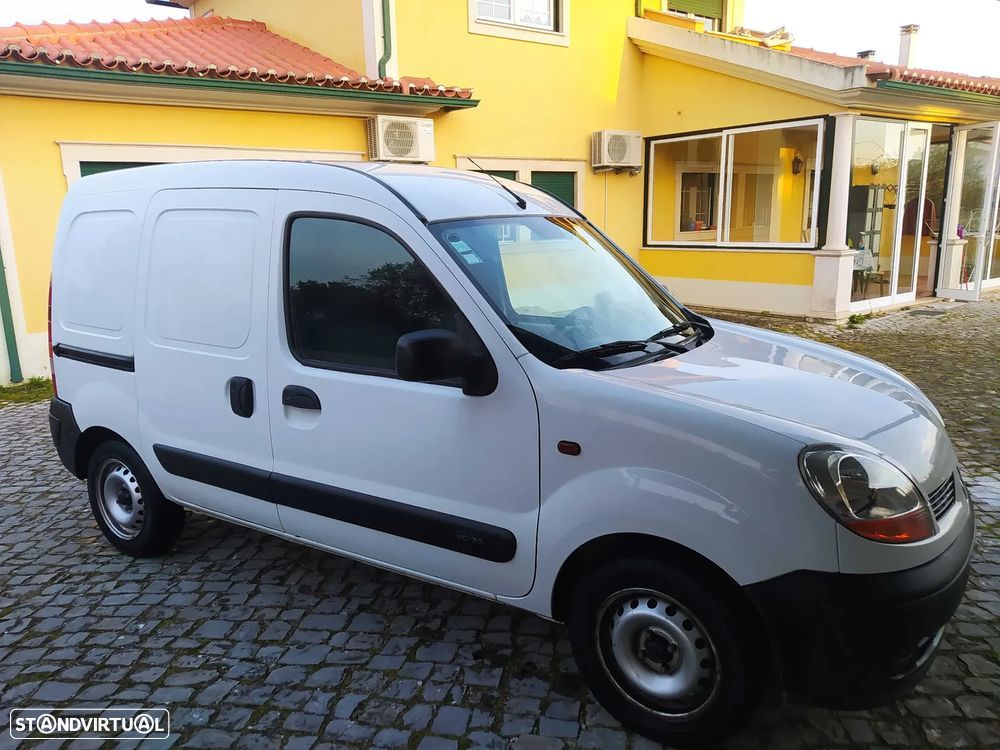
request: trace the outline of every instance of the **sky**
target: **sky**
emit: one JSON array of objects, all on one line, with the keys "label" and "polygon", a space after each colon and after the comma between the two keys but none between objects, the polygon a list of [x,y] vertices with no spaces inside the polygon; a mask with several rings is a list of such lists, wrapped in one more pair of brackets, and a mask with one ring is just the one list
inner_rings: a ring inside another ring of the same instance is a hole
[{"label": "sky", "polygon": [[[878,59],[895,64],[898,57],[899,26],[912,23],[920,24],[915,57],[918,67],[1000,77],[1000,56],[991,53],[1000,25],[1000,0],[745,0],[745,26],[769,31],[784,25],[795,38],[795,44],[853,56],[860,50],[874,49]],[[46,21],[133,19],[184,17],[185,11],[148,5],[142,0],[0,0],[0,25]],[[598,2],[602,0],[573,0],[577,2]]]},{"label": "sky", "polygon": [[784,26],[795,37],[795,44],[852,56],[862,50],[875,49],[877,59],[893,64],[898,63],[899,27],[906,24],[920,24],[916,50],[916,67],[1000,77],[1000,57],[995,53],[996,35],[1000,25],[1000,0],[745,0],[745,26],[769,31]]}]

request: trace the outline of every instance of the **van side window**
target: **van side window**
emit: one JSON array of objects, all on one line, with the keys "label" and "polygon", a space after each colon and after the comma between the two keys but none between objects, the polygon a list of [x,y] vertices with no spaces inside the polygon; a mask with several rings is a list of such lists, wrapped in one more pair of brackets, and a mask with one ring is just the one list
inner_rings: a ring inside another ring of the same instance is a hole
[{"label": "van side window", "polygon": [[287,305],[289,344],[296,357],[307,364],[395,374],[395,347],[400,336],[413,331],[435,328],[455,329],[458,310],[406,248],[386,232],[366,224],[343,219],[319,217],[300,217],[293,220],[289,234],[287,254]]}]

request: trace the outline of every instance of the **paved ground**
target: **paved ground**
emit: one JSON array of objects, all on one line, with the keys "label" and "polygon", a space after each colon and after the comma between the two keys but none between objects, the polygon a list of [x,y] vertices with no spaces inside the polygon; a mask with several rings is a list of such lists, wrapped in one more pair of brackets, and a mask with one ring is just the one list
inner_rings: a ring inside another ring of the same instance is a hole
[{"label": "paved ground", "polygon": [[[98,534],[80,483],[65,474],[50,445],[44,404],[0,407],[0,747],[5,747],[9,709],[18,706],[167,705],[172,709],[175,746],[265,748],[318,746],[440,748],[494,747],[541,748],[643,748],[652,744],[623,730],[592,701],[575,671],[563,630],[538,618],[201,517],[193,517],[173,556],[136,562],[113,551]],[[871,321],[855,331],[797,325],[798,332],[836,339],[839,344],[877,357],[902,370],[930,393],[948,421],[974,486],[980,511],[980,534],[972,583],[930,676],[909,699],[877,711],[848,713],[766,705],[729,748],[1000,747],[1000,415],[999,410],[1000,302],[958,306],[941,315],[905,314]]]}]

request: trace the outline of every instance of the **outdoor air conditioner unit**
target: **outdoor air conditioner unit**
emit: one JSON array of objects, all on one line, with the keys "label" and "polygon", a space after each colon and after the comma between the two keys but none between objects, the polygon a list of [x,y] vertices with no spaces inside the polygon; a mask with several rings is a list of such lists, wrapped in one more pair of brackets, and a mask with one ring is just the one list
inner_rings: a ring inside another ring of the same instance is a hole
[{"label": "outdoor air conditioner unit", "polygon": [[640,133],[635,131],[602,130],[594,133],[592,143],[592,165],[594,169],[608,169],[637,171],[641,169],[642,163],[642,141]]},{"label": "outdoor air conditioner unit", "polygon": [[374,161],[427,162],[433,161],[435,156],[433,121],[431,119],[377,115],[369,120],[369,158]]}]

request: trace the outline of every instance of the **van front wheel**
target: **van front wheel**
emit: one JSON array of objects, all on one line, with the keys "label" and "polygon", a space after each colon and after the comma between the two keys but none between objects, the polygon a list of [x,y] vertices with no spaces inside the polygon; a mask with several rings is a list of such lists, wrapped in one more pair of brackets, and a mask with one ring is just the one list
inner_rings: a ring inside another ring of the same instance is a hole
[{"label": "van front wheel", "polygon": [[105,537],[118,549],[134,557],[144,557],[162,554],[170,549],[182,531],[185,519],[184,509],[166,499],[159,490],[142,461],[132,448],[120,441],[108,441],[99,446],[91,457],[88,473],[88,490],[92,511]]},{"label": "van front wheel", "polygon": [[568,621],[574,656],[596,699],[619,721],[651,739],[673,745],[696,745],[717,741],[734,729],[750,709],[752,695],[758,692],[754,685],[756,660],[740,613],[729,604],[724,593],[703,577],[664,562],[632,558],[613,563],[588,576],[574,592],[570,602]]}]

